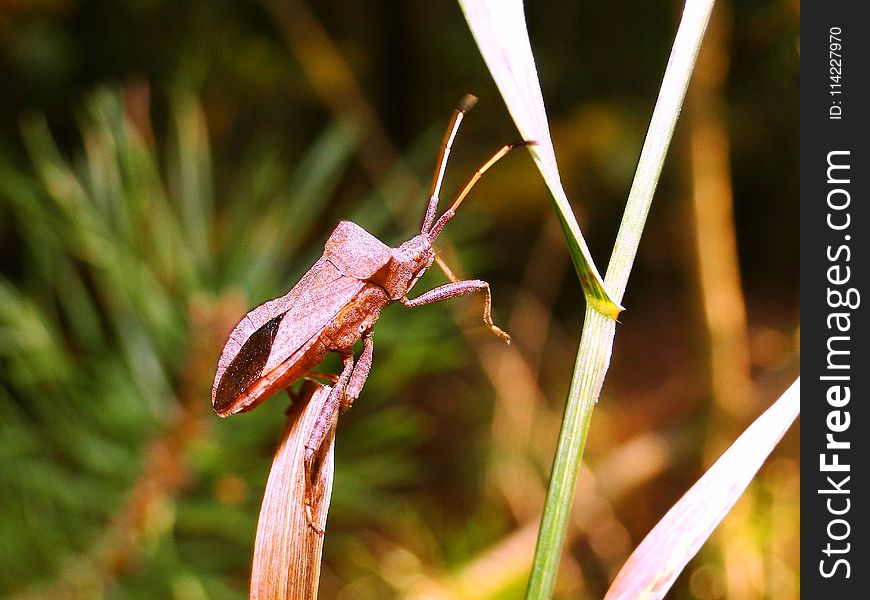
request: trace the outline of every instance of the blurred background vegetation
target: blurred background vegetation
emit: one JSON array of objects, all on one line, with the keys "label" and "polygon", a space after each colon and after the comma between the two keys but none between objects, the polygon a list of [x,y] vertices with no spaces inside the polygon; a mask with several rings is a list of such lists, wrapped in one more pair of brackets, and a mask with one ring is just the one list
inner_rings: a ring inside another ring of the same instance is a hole
[{"label": "blurred background vegetation", "polygon": [[[251,414],[222,421],[211,413],[208,390],[226,333],[248,309],[287,290],[316,258],[337,219],[351,218],[393,246],[418,230],[440,137],[454,103],[466,91],[480,96],[456,144],[444,189],[453,191],[493,149],[518,137],[455,3],[245,1],[89,0],[0,0],[0,596],[51,598],[243,598],[246,594],[257,512],[287,401],[283,393]],[[625,298],[611,369],[595,414],[557,590],[558,598],[599,598],[633,547],[729,442],[785,388],[798,372],[798,1],[732,0],[717,7]],[[524,588],[583,313],[582,297],[541,181],[529,158],[518,151],[492,170],[438,244],[455,271],[492,282],[495,321],[514,335],[509,349],[481,327],[479,299],[385,312],[375,332],[375,366],[361,398],[338,424],[336,481],[324,553],[323,598],[520,598]],[[527,17],[565,185],[600,269],[606,264],[679,15],[679,2],[552,2],[528,2]],[[798,432],[791,431],[711,541],[676,583],[674,598],[798,598]],[[433,268],[417,289],[444,281]]]}]

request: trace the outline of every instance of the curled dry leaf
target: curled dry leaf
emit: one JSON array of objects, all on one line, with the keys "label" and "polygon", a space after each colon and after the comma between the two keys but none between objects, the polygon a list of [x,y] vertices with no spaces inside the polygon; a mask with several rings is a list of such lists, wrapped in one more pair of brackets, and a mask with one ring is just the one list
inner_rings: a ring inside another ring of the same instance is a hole
[{"label": "curled dry leaf", "polygon": [[310,483],[306,479],[304,463],[304,450],[318,415],[329,394],[330,387],[306,381],[298,399],[288,412],[288,421],[272,465],[261,508],[255,544],[250,598],[264,600],[312,600],[317,598],[321,559],[328,508],[331,496],[334,467],[334,426],[315,456]]}]

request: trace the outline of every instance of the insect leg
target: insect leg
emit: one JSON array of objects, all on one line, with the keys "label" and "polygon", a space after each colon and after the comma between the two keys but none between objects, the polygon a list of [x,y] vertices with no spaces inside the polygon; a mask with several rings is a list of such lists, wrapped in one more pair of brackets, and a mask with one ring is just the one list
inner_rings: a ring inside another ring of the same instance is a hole
[{"label": "insect leg", "polygon": [[472,294],[483,292],[485,297],[483,317],[485,325],[496,335],[502,338],[506,343],[510,343],[510,335],[495,325],[491,317],[491,293],[489,284],[481,280],[462,280],[442,285],[422,294],[414,299],[403,298],[399,299],[400,304],[410,307],[414,307]]},{"label": "insect leg", "polygon": [[372,362],[373,354],[373,344],[372,333],[363,334],[363,350],[356,363],[345,394],[341,404],[341,413],[349,409],[358,396],[369,374]]},{"label": "insect leg", "polygon": [[307,491],[304,501],[307,521],[314,530],[321,534],[323,530],[315,524],[311,508],[313,501],[311,491],[315,489],[315,476],[317,472],[315,461],[318,451],[332,430],[337,417],[342,398],[348,385],[354,366],[353,354],[348,354],[343,359],[344,367],[335,385],[330,392],[320,412],[317,417],[304,449],[304,468]]},{"label": "insect leg", "polygon": [[303,499],[304,511],[307,524],[319,535],[325,534],[324,527],[320,524],[324,519],[316,513],[324,510],[323,504],[325,491],[324,470],[327,464],[329,449],[335,434],[335,427],[333,426],[319,448],[313,455],[310,462],[304,462],[304,469],[303,473],[305,488]]},{"label": "insect leg", "polygon": [[338,382],[339,376],[334,374],[311,371],[304,377],[308,381],[312,381],[318,379],[323,379],[328,381],[334,384]]},{"label": "insect leg", "polygon": [[[303,460],[303,479],[305,487],[303,498],[304,512],[307,524],[319,535],[324,535],[324,529],[320,522],[325,521],[322,514],[315,513],[325,511],[324,502],[325,486],[330,485],[324,482],[324,470],[329,459],[329,450],[335,431],[335,427],[331,426],[326,436],[309,460]],[[305,379],[299,391],[295,393],[288,387],[287,391],[297,404],[288,408],[287,414],[292,419],[298,418],[309,408],[314,408],[320,417],[320,410],[315,407],[305,407],[299,406],[312,402],[319,405],[321,410],[331,389],[309,379]]]},{"label": "insect leg", "polygon": [[354,366],[353,354],[349,354],[343,358],[344,367],[335,385],[332,389],[317,418],[308,440],[305,445],[305,451],[304,456],[307,468],[310,464],[313,456],[324,440],[332,426],[351,376]]}]

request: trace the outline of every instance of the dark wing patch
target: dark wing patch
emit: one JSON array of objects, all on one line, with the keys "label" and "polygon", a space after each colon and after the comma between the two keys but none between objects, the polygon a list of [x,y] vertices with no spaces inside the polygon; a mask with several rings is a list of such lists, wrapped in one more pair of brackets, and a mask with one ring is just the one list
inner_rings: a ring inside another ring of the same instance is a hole
[{"label": "dark wing patch", "polygon": [[230,363],[224,372],[213,398],[213,405],[216,411],[221,412],[250,387],[260,376],[271,352],[272,345],[281,323],[286,313],[282,313],[267,322],[250,336]]},{"label": "dark wing patch", "polygon": [[[219,392],[221,396],[221,403],[232,403],[261,378],[290,357],[321,331],[335,316],[365,286],[364,282],[343,273],[325,257],[321,257],[293,288],[284,296],[267,302],[249,312],[239,323],[230,334],[218,363],[212,390],[212,403],[217,409]],[[259,365],[260,371],[253,380],[246,383],[234,383],[228,370],[243,351],[249,356],[258,358],[248,364],[253,373],[253,365]],[[233,398],[222,395],[231,389],[238,389],[239,393]],[[255,348],[251,340],[257,335],[260,345]],[[274,321],[274,329],[262,329]]]}]

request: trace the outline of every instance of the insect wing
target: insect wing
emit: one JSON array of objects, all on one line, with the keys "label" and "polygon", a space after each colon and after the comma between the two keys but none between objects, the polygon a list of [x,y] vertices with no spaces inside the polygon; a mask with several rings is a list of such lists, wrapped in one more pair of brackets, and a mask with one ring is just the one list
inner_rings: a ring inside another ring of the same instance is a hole
[{"label": "insect wing", "polygon": [[[218,414],[227,415],[237,411],[229,409],[245,392],[314,338],[363,287],[364,282],[344,274],[323,256],[285,296],[267,302],[247,314],[231,333],[219,361],[212,391],[212,404]],[[270,395],[278,390],[266,388],[263,393]]]}]

